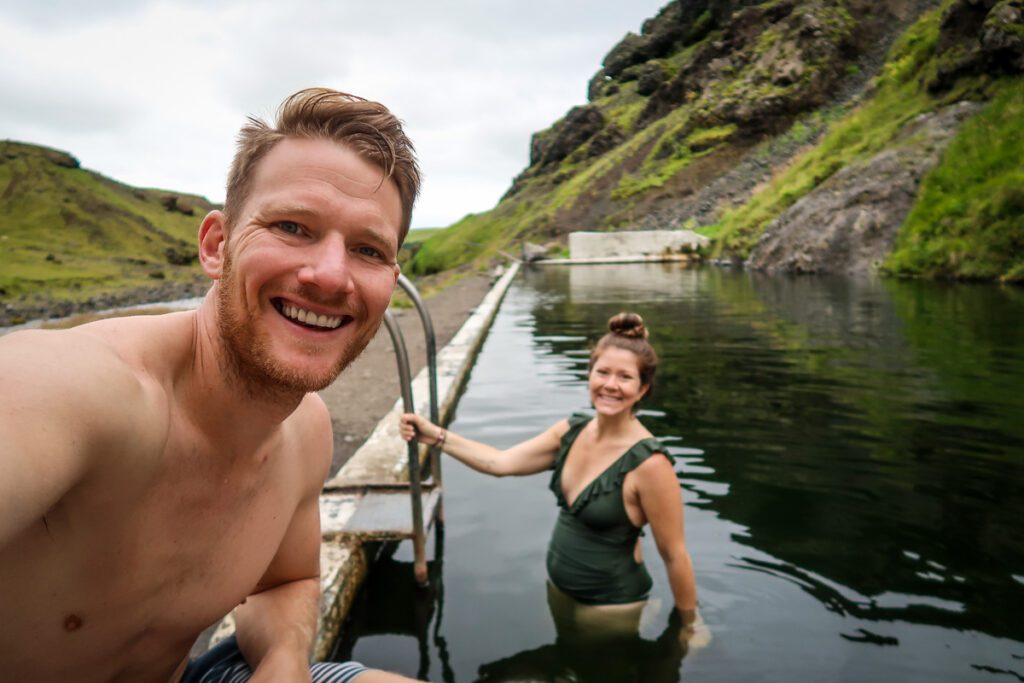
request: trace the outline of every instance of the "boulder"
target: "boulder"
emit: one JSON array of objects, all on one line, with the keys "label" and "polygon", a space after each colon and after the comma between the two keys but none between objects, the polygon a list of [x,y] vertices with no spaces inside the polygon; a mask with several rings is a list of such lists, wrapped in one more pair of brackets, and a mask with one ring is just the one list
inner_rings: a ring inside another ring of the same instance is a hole
[{"label": "boulder", "polygon": [[162,204],[167,211],[172,212],[177,212],[187,216],[194,216],[194,209],[192,205],[178,196],[176,195],[167,195],[162,199]]},{"label": "boulder", "polygon": [[522,244],[522,260],[527,263],[545,259],[548,251],[547,247],[540,245],[524,241]]},{"label": "boulder", "polygon": [[936,48],[939,58],[936,73],[928,83],[928,88],[933,92],[941,92],[950,89],[961,77],[993,73],[1015,74],[1024,72],[1024,0],[957,0],[945,13],[940,27],[939,40]]}]

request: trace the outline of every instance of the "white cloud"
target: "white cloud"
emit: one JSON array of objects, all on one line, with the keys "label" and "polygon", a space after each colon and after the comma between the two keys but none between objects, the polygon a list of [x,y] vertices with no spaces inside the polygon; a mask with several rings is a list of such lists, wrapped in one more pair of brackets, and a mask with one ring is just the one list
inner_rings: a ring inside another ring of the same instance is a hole
[{"label": "white cloud", "polygon": [[602,56],[627,32],[655,13],[661,3],[650,0],[623,3],[612,0],[524,0],[516,2],[445,0],[429,3],[402,1],[367,3],[296,0],[290,4],[265,0],[106,2],[83,3],[59,0],[47,3],[0,2],[0,136],[67,149],[86,166],[130,184],[171,188],[220,200],[236,132],[249,114],[269,118],[285,95],[312,84],[334,87],[384,102],[403,119],[417,147],[426,179],[414,220],[415,226],[439,226],[493,206],[528,160],[530,134],[548,126],[571,106],[585,102],[587,80],[599,67]]}]

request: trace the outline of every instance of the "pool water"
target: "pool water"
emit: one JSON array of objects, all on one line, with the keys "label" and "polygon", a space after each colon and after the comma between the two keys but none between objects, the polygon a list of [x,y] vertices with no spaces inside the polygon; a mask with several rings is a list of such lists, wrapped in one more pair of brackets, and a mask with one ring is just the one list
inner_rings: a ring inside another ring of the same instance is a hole
[{"label": "pool water", "polygon": [[493,480],[445,457],[445,526],[428,591],[412,588],[410,544],[393,548],[372,571],[336,656],[437,681],[1024,681],[1024,289],[981,285],[768,276],[722,269],[646,264],[524,270],[509,290],[459,403],[452,430],[503,448],[529,437],[573,412],[589,409],[585,381],[588,346],[602,334],[609,316],[627,308],[643,315],[662,358],[655,390],[640,417],[674,454],[684,498],[688,547],[694,559],[701,609],[714,638],[707,647],[684,656],[665,636],[672,596],[649,533],[643,550],[655,585],[636,640],[613,647],[577,652],[558,642],[546,602],[544,556],[557,511],[546,474]]}]

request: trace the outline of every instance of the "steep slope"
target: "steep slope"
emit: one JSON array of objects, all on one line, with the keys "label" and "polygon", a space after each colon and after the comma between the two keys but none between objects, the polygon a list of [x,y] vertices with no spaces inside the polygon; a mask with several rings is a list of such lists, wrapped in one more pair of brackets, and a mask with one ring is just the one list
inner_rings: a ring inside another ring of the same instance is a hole
[{"label": "steep slope", "polygon": [[[1012,87],[1012,75],[1024,71],[1024,23],[1021,0],[901,0],[881,4],[864,0],[774,0],[770,1],[676,0],[613,48],[589,85],[590,100],[532,139],[530,163],[494,210],[467,218],[423,243],[410,267],[425,274],[468,263],[483,265],[519,239],[560,240],[571,230],[608,230],[682,226],[700,229],[713,238],[715,255],[746,260],[766,231],[776,233],[784,226],[789,239],[752,265],[804,271],[856,271],[877,266],[891,251],[900,225],[915,203],[921,179],[942,163],[942,152],[964,121],[982,108],[962,101],[984,102]],[[909,191],[888,193],[899,205],[861,221],[862,233],[874,236],[873,224],[884,224],[884,237],[870,250],[843,246],[859,216],[890,200],[856,192],[860,181],[878,171],[876,155],[899,149],[910,151],[890,161],[894,171],[915,159],[904,178]],[[835,190],[827,182],[843,168],[851,200],[826,234],[816,228],[828,206],[796,207],[798,201],[820,190],[819,199]],[[893,260],[890,268],[902,272],[1012,278],[1015,265],[996,262],[969,273]],[[836,249],[807,250],[809,243],[837,244]],[[931,125],[917,117],[934,116]],[[944,111],[955,104],[957,115]],[[1012,140],[1014,131],[999,131]]]},{"label": "steep slope", "polygon": [[145,298],[149,289],[158,297],[162,291],[172,292],[200,279],[195,242],[199,220],[215,206],[203,198],[158,190],[132,188],[82,168],[72,155],[48,148],[4,140],[0,144],[0,294],[5,322],[47,313],[65,313],[110,302]]}]

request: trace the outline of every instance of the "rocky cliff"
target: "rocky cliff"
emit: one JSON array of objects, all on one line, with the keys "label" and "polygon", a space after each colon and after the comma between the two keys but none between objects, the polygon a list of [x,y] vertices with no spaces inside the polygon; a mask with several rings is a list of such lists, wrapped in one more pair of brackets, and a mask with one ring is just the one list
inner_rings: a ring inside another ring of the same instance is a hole
[{"label": "rocky cliff", "polygon": [[[1000,259],[963,273],[957,261],[932,252],[928,259],[891,258],[895,248],[921,249],[921,238],[898,246],[931,175],[947,164],[946,146],[960,134],[962,122],[986,113],[986,103],[999,97],[1010,100],[1008,113],[973,134],[994,137],[1024,155],[1019,123],[1013,119],[1024,61],[1024,0],[896,0],[884,3],[862,0],[676,0],[612,48],[588,85],[589,100],[531,139],[529,163],[494,210],[468,218],[426,241],[411,264],[414,272],[427,273],[468,263],[484,265],[517,240],[562,241],[574,230],[619,230],[688,227],[712,236],[714,255],[748,262],[752,267],[807,272],[860,272],[881,267],[897,272],[1015,279],[1024,258]],[[1018,168],[1010,155],[996,154],[978,174],[1006,188]],[[1024,237],[1019,215],[1009,217],[1010,242]],[[1002,210],[1013,212],[1015,198],[1010,195]]]}]

